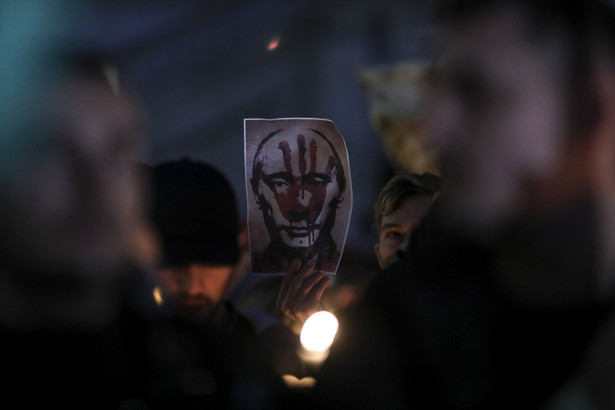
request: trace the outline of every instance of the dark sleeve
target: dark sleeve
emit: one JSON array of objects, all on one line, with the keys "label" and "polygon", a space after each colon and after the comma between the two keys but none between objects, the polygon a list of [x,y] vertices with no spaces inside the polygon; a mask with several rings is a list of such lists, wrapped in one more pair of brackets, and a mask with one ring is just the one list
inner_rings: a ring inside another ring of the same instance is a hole
[{"label": "dark sleeve", "polygon": [[430,212],[412,236],[408,250],[400,259],[372,281],[363,302],[341,319],[338,337],[318,377],[314,392],[317,405],[326,408],[402,408],[421,409],[444,408],[470,408],[488,393],[490,380],[488,367],[485,361],[488,337],[485,331],[491,328],[492,313],[489,287],[481,280],[479,258],[471,253],[465,243],[450,236],[436,213]]},{"label": "dark sleeve", "polygon": [[261,342],[268,352],[271,357],[273,368],[281,375],[293,375],[299,378],[306,377],[306,368],[298,353],[300,345],[299,338],[292,330],[277,319],[265,312],[258,309],[238,309],[251,323]]},{"label": "dark sleeve", "polygon": [[410,260],[428,251],[425,241],[431,237],[431,220],[424,221],[416,229],[410,244],[410,249],[398,255],[400,259],[376,277],[369,286],[364,300],[340,317],[340,327],[329,356],[317,374],[317,382],[313,392],[314,408],[336,409],[383,408],[394,409],[411,407],[412,390],[428,388],[419,387],[423,381],[420,347],[415,334],[411,308],[407,303],[408,284],[406,278],[418,267]]},{"label": "dark sleeve", "polygon": [[316,384],[311,405],[315,408],[333,409],[360,408],[372,409],[381,408],[395,409],[407,407],[405,392],[404,362],[408,357],[399,349],[412,349],[410,340],[400,341],[394,329],[396,320],[386,309],[382,309],[374,298],[362,302],[350,310],[341,318],[339,331],[329,356],[316,376]]}]

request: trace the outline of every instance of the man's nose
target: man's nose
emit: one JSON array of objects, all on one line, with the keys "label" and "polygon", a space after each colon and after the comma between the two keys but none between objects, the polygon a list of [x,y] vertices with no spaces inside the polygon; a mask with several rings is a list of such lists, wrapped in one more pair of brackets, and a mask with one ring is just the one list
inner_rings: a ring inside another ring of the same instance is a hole
[{"label": "man's nose", "polygon": [[205,287],[205,282],[203,278],[196,269],[190,268],[188,274],[187,279],[184,283],[184,290],[190,295],[196,295],[201,294]]},{"label": "man's nose", "polygon": [[430,140],[436,145],[440,151],[448,150],[457,145],[462,144],[466,125],[463,119],[464,118],[462,108],[457,99],[450,97],[437,100],[437,107],[431,108],[429,117],[430,127]]},{"label": "man's nose", "polygon": [[291,222],[298,222],[304,220],[310,216],[310,210],[309,205],[313,194],[308,190],[298,181],[293,187],[288,208],[288,217]]},{"label": "man's nose", "polygon": [[410,234],[409,233],[405,235],[403,240],[402,240],[398,249],[396,250],[398,251],[407,252],[409,241]]},{"label": "man's nose", "polygon": [[72,182],[76,192],[80,195],[79,200],[83,203],[87,203],[87,201],[93,201],[97,202],[102,197],[106,197],[106,193],[108,182],[106,177],[109,172],[104,172],[109,168],[94,156],[78,150],[74,151],[70,159],[71,173],[73,178]]},{"label": "man's nose", "polygon": [[309,204],[312,197],[312,193],[304,187],[300,185],[299,190],[299,192],[297,197],[297,201],[300,206],[307,207]]},{"label": "man's nose", "polygon": [[291,222],[298,222],[305,219],[309,216],[310,211],[306,208],[302,208],[304,209],[290,209],[288,210],[288,214],[291,220]]}]

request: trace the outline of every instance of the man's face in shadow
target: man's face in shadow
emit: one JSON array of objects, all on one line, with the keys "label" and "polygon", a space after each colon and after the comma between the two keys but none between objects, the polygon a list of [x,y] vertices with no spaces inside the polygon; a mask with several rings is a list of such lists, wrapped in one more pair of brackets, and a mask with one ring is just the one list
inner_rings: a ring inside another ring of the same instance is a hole
[{"label": "man's face in shadow", "polygon": [[164,301],[182,318],[192,320],[207,319],[223,299],[228,289],[229,282],[232,277],[233,265],[210,265],[199,263],[182,266],[176,266],[159,270],[158,275]]},{"label": "man's face in shadow", "polygon": [[289,247],[309,247],[318,239],[331,212],[335,212],[335,205],[340,194],[340,189],[337,178],[339,160],[336,162],[336,155],[330,145],[322,136],[310,129],[292,129],[280,131],[270,138],[256,155],[260,158],[262,166],[261,177],[258,182],[257,202],[263,211],[265,222],[271,236]]},{"label": "man's face in shadow", "polygon": [[380,268],[384,270],[394,262],[397,258],[392,258],[398,251],[406,249],[412,232],[429,210],[433,202],[433,197],[428,195],[416,195],[408,196],[401,200],[397,208],[392,212],[383,216],[379,228],[379,240],[374,249],[378,262]]}]

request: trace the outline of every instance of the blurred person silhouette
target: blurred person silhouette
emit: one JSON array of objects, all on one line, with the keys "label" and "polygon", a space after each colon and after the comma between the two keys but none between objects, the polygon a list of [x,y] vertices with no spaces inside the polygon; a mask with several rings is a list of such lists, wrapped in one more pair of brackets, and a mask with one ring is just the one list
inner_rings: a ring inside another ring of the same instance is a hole
[{"label": "blurred person silhouette", "polygon": [[100,57],[86,52],[57,50],[47,56],[49,64],[57,68],[37,92],[39,97],[28,113],[20,113],[30,120],[17,135],[3,134],[3,144],[17,138],[19,146],[9,164],[3,163],[0,193],[0,335],[2,372],[7,403],[15,398],[22,407],[62,404],[64,408],[116,407],[126,400],[138,403],[151,397],[151,362],[145,358],[146,331],[156,307],[145,294],[151,284],[147,276],[137,268],[135,241],[142,216],[142,185],[130,162],[143,154],[143,120],[137,100],[127,89],[118,94],[111,86]]},{"label": "blurred person silhouette", "polygon": [[[227,366],[244,367],[249,366],[251,361],[262,366],[269,365],[269,356],[273,367],[279,374],[291,374],[301,377],[305,371],[297,353],[298,338],[276,319],[258,310],[240,311],[227,298],[236,282],[237,265],[242,263],[240,243],[243,233],[240,229],[240,222],[234,192],[226,177],[213,167],[203,162],[184,159],[157,165],[152,169],[153,201],[153,225],[159,236],[162,250],[162,262],[155,275],[159,284],[162,307],[176,318],[179,332],[193,332],[205,327],[215,337],[227,342],[226,346],[220,342],[220,346],[228,358]],[[233,350],[245,351],[243,356],[232,357]]]},{"label": "blurred person silhouette", "polygon": [[615,13],[612,7],[601,1],[508,0],[447,0],[440,8],[440,54],[434,70],[431,112],[431,132],[442,154],[442,194],[411,236],[407,253],[372,282],[365,299],[342,319],[338,336],[317,380],[311,408],[432,408],[455,409],[562,408],[613,408],[612,334],[614,259],[613,199],[615,116]]}]

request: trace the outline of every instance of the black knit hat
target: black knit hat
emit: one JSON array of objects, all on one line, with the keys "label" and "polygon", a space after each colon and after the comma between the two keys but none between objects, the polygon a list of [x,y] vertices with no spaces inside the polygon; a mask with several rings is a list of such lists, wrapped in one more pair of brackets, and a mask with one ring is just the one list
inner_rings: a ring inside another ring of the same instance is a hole
[{"label": "black knit hat", "polygon": [[153,210],[153,222],[161,237],[164,255],[164,265],[169,266],[177,266],[197,263],[219,265],[235,264],[239,259],[238,231],[239,227],[238,213],[235,196],[232,188],[227,180],[218,170],[207,164],[187,159],[164,163],[154,167],[152,180],[154,193]]}]

